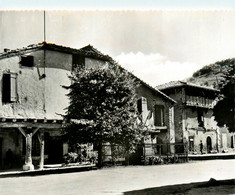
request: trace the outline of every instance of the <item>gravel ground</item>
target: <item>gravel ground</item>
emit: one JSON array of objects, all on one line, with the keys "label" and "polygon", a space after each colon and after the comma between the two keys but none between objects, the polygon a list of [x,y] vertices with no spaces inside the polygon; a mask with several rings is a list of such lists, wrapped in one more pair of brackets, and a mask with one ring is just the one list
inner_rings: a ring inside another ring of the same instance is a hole
[{"label": "gravel ground", "polygon": [[29,177],[1,178],[0,181],[0,195],[18,195],[45,194],[52,195],[69,194],[94,195],[103,194],[107,195],[114,194],[123,194],[123,192],[148,188],[169,185],[206,181],[212,178],[219,180],[230,179],[235,179],[235,160],[212,160],[210,161],[206,161],[192,162],[184,164],[177,164],[149,166],[134,166],[122,167],[104,168],[100,170],[96,170],[92,171],[75,173],[49,175]]}]

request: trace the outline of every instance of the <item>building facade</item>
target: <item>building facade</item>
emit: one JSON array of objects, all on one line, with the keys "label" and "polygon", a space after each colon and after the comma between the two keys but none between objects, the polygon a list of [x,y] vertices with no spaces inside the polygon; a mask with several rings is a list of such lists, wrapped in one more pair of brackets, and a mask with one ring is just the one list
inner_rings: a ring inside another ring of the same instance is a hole
[{"label": "building facade", "polygon": [[32,45],[21,49],[13,50],[4,49],[6,50],[0,54],[0,78],[1,82],[0,105],[0,169],[20,166],[25,163],[24,170],[29,170],[34,169],[33,164],[42,166],[44,162],[39,162],[42,158],[48,163],[60,163],[63,159],[63,155],[68,152],[68,145],[64,143],[60,135],[63,124],[63,116],[65,113],[65,109],[68,105],[69,101],[66,95],[68,92],[61,86],[66,86],[70,85],[70,81],[68,77],[74,66],[80,65],[83,66],[98,66],[106,63],[111,58],[100,53],[92,47],[90,45],[79,50],[53,44],[42,43],[38,44]]},{"label": "building facade", "polygon": [[175,138],[176,142],[188,142],[188,147],[189,153],[200,153],[200,144],[202,141],[203,147],[203,153],[209,153],[220,152],[229,150],[233,150],[234,146],[234,133],[229,133],[227,127],[218,127],[213,115],[213,108],[216,103],[216,98],[219,92],[219,91],[211,88],[205,87],[200,86],[180,81],[174,81],[156,87],[172,98],[177,101],[175,108]]},{"label": "building facade", "polygon": [[[168,153],[174,153],[174,147],[167,147],[167,144],[175,144],[175,136],[174,113],[174,106],[176,102],[172,99],[163,93],[158,90],[153,88],[147,84],[141,81],[141,85],[136,89],[138,99],[137,104],[138,111],[141,117],[140,119],[147,129],[148,133],[144,140],[143,156],[147,157],[150,156],[155,156]],[[161,148],[156,146],[162,144]]]},{"label": "building facade", "polygon": [[[23,170],[31,170],[38,166],[43,169],[44,163],[61,163],[63,160],[63,155],[69,152],[69,146],[61,139],[61,130],[64,124],[63,117],[65,110],[69,103],[69,98],[65,95],[69,92],[61,86],[70,86],[70,81],[68,77],[75,66],[83,66],[90,68],[103,66],[114,63],[113,59],[107,55],[104,55],[93,47],[89,45],[80,49],[75,49],[44,42],[37,44],[31,45],[22,49],[12,50],[5,49],[3,53],[0,53],[0,78],[1,82],[0,89],[0,169],[4,169],[24,166]],[[138,105],[142,116],[141,120],[145,121],[151,134],[144,142],[174,142],[174,123],[172,119],[174,114],[173,104],[176,102],[158,90],[153,88],[141,81],[141,86],[136,90],[139,98]],[[152,153],[153,149],[147,149],[145,152]]]}]

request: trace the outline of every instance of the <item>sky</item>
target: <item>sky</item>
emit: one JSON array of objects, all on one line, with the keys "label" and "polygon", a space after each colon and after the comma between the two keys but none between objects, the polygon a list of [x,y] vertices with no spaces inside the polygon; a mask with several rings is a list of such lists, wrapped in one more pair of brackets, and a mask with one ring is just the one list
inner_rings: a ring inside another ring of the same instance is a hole
[{"label": "sky", "polygon": [[[56,1],[56,7],[54,0],[48,1],[32,1],[20,0],[4,1],[0,0],[0,34],[0,53],[5,48],[14,49],[21,48],[34,43],[43,42],[43,36],[44,26],[43,11],[37,11],[46,9],[46,41],[60,45],[76,48],[80,48],[89,44],[92,45],[103,53],[109,55],[113,58],[121,65],[152,86],[175,80],[182,80],[190,76],[197,70],[206,65],[235,56],[235,2],[229,0],[219,1],[204,0],[202,4],[197,4],[196,1],[184,0],[161,1],[135,1],[135,5],[132,0],[126,1],[109,1],[103,0],[95,1],[67,1],[67,5],[62,1]],[[27,11],[21,11],[26,9],[31,9]],[[197,0],[198,3],[203,1]]]}]

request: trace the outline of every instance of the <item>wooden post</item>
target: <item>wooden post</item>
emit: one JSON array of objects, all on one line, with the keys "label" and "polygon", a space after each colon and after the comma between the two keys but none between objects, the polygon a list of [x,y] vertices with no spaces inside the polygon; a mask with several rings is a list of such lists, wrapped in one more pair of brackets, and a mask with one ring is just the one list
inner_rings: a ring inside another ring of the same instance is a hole
[{"label": "wooden post", "polygon": [[25,164],[23,166],[23,170],[25,171],[30,170],[34,170],[34,165],[32,163],[32,139],[33,135],[37,132],[39,128],[36,128],[32,131],[31,129],[30,132],[26,132],[26,130],[21,127],[18,127],[19,131],[23,134],[26,140],[26,149]]},{"label": "wooden post", "polygon": [[25,165],[23,165],[23,170],[27,171],[28,170],[34,170],[34,165],[32,163],[32,155],[31,157],[32,149],[32,138],[33,134],[32,133],[28,133],[27,135],[26,133],[26,152],[25,161]]},{"label": "wooden post", "polygon": [[39,169],[42,170],[44,165],[44,145],[45,147],[44,138],[44,133],[42,132],[40,132],[37,134],[40,145],[40,158]]}]

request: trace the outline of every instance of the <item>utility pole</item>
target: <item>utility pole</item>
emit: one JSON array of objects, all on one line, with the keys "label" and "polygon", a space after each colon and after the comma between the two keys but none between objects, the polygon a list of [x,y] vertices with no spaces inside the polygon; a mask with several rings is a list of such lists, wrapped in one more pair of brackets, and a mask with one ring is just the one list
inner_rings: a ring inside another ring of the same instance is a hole
[{"label": "utility pole", "polygon": [[46,13],[44,9],[44,38],[43,42],[46,42]]}]

